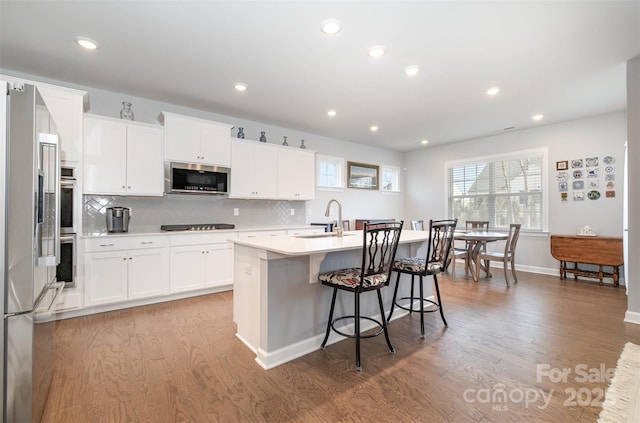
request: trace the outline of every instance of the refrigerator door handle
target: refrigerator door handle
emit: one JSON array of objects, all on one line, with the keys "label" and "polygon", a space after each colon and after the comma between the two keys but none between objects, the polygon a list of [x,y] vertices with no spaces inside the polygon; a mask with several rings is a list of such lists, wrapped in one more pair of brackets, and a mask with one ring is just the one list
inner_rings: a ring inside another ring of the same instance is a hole
[{"label": "refrigerator door handle", "polygon": [[36,213],[37,222],[36,223],[37,263],[39,267],[56,266],[60,263],[60,166],[59,140],[58,135],[39,133],[38,138],[38,189],[36,205],[38,209]]}]

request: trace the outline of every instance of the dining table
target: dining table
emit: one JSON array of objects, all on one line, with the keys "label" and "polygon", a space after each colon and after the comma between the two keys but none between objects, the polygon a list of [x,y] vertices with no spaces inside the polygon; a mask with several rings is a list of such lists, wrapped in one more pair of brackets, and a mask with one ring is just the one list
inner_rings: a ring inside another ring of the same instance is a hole
[{"label": "dining table", "polygon": [[[466,241],[467,247],[467,257],[466,264],[468,269],[472,276],[474,281],[478,283],[479,276],[476,272],[476,263],[479,252],[489,242],[493,242],[501,240],[506,240],[508,237],[508,233],[487,231],[473,231],[455,235],[453,239]],[[480,268],[485,271],[489,278],[491,275],[489,265],[484,265],[480,262]]]}]

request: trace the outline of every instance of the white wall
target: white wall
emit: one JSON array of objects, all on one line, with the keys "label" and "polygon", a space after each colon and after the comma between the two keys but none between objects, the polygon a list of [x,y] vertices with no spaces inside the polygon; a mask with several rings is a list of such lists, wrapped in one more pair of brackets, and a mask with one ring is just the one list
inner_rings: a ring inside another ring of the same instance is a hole
[{"label": "white wall", "polygon": [[624,320],[640,324],[640,259],[640,218],[640,182],[640,166],[637,165],[640,161],[640,56],[627,62],[627,100],[628,126],[627,130],[628,142],[628,161],[630,165],[628,171],[629,188],[628,193],[628,252],[629,256],[628,271],[628,310]]},{"label": "white wall", "polygon": [[[622,236],[622,186],[624,147],[626,136],[625,113],[621,112],[518,131],[417,151],[405,155],[407,194],[405,198],[405,219],[445,218],[445,200],[447,195],[444,166],[447,161],[467,159],[543,147],[548,147],[549,159],[548,175],[549,203],[549,233],[554,234],[576,234],[581,227],[589,224],[599,235]],[[601,158],[608,155],[616,158],[615,198],[604,198],[604,191],[600,200],[571,201],[561,202],[557,186],[555,165],[557,161],[597,156]],[[518,262],[521,268],[556,274],[559,263],[550,255],[548,236],[539,234],[535,235],[522,234],[518,248]]]}]

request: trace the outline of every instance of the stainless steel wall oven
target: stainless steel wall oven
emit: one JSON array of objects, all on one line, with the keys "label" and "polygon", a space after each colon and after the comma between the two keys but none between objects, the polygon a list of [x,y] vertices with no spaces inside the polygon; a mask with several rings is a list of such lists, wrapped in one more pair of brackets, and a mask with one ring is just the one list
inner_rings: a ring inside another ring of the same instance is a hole
[{"label": "stainless steel wall oven", "polygon": [[75,286],[76,282],[76,234],[62,234],[60,238],[60,262],[56,269],[56,276],[57,282],[64,282],[66,288]]},{"label": "stainless steel wall oven", "polygon": [[77,193],[77,184],[75,171],[75,167],[61,166],[60,195],[60,232],[64,234],[71,234],[76,233],[76,220],[75,197]]}]

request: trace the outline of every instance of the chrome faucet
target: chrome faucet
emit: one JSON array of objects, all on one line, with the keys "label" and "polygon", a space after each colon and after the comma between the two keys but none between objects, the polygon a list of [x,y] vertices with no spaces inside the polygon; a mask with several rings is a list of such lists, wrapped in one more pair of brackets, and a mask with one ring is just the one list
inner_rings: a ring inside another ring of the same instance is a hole
[{"label": "chrome faucet", "polygon": [[330,207],[333,202],[335,202],[338,206],[338,221],[336,227],[334,230],[337,234],[338,238],[343,236],[342,223],[342,207],[341,203],[337,200],[336,199],[332,199],[328,202],[327,207],[325,212],[325,216],[328,217],[330,216]]}]

